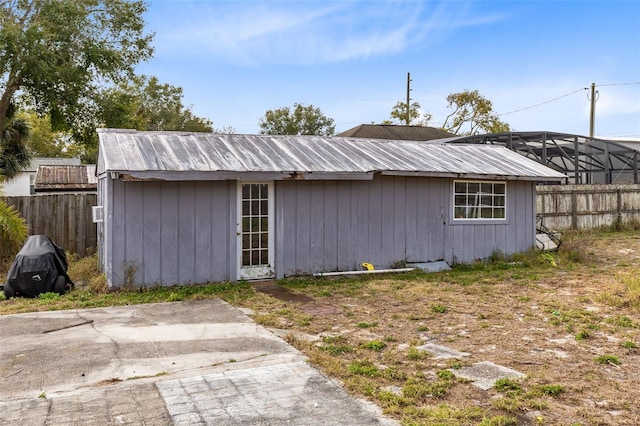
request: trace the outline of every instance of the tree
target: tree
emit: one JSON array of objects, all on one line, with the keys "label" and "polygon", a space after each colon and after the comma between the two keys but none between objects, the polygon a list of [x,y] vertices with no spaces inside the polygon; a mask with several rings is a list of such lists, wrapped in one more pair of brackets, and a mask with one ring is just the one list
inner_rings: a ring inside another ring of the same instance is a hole
[{"label": "tree", "polygon": [[407,116],[407,106],[406,102],[398,101],[390,113],[391,120],[383,120],[382,124],[387,124],[404,123],[404,125],[414,125],[427,127],[433,116],[430,113],[421,111],[421,105],[417,102],[410,103],[409,113]]},{"label": "tree", "polygon": [[472,135],[480,133],[498,133],[511,131],[509,125],[499,119],[497,115],[493,113],[492,102],[484,97],[476,90],[471,91],[467,90],[457,93],[452,93],[447,96],[448,108],[453,108],[453,110],[446,118],[442,126],[443,129],[455,134],[468,135]]},{"label": "tree", "polygon": [[0,182],[6,178],[12,179],[30,164],[31,156],[27,148],[27,141],[29,137],[30,131],[29,127],[25,119],[16,116],[16,108],[14,104],[10,104],[7,110],[6,118],[0,130]]},{"label": "tree", "polygon": [[156,76],[148,77],[143,75],[137,77],[131,81],[105,91],[100,97],[98,103],[101,111],[102,125],[107,127],[126,128],[133,128],[139,130],[165,130],[203,132],[213,132],[213,124],[209,119],[196,116],[189,107],[185,107],[182,102],[183,96],[183,91],[181,87],[168,84],[161,84]]},{"label": "tree", "polygon": [[320,109],[311,105],[306,106],[298,103],[294,103],[293,111],[288,107],[284,107],[273,110],[268,110],[260,120],[260,134],[279,135],[307,135],[332,136],[335,132],[334,120],[325,116]]},{"label": "tree", "polygon": [[143,15],[147,5],[141,0],[0,0],[0,129],[4,128],[10,104],[16,93],[21,92],[33,102],[38,113],[48,113],[55,129],[71,125],[83,116],[85,100],[93,98],[100,84],[120,81],[133,75],[135,65],[151,57],[152,53],[151,43],[152,35],[145,34]]},{"label": "tree", "polygon": [[42,157],[67,158],[75,158],[80,156],[82,151],[82,146],[72,139],[71,133],[67,131],[53,131],[50,117],[47,115],[39,116],[32,108],[19,112],[19,116],[28,122],[30,129],[30,135],[27,142],[27,146],[32,155]]},{"label": "tree", "polygon": [[84,117],[77,121],[74,130],[73,138],[80,141],[85,148],[83,160],[88,161],[95,161],[97,150],[97,136],[95,129],[99,127],[122,128],[141,130],[170,131],[214,132],[213,123],[209,119],[196,116],[189,107],[185,107],[182,102],[183,96],[183,91],[181,87],[168,84],[161,84],[156,76],[149,77],[142,75],[108,88],[102,89],[84,109]]},{"label": "tree", "polygon": [[[453,111],[445,118],[444,122],[440,128],[456,135],[471,135],[481,133],[496,133],[509,132],[510,128],[508,124],[500,120],[497,115],[493,113],[491,101],[485,98],[476,90],[472,91],[467,90],[459,93],[452,93],[447,96],[448,108],[454,107]],[[390,113],[391,120],[385,120],[380,124],[388,124],[405,123],[405,125],[413,125],[428,126],[433,116],[429,113],[422,113],[420,104],[416,102],[411,103],[408,118],[407,113],[406,102],[398,101]]]},{"label": "tree", "polygon": [[[14,104],[10,104],[7,110],[7,118],[0,129],[0,184],[7,178],[13,178],[28,166],[30,162],[30,156],[26,146],[26,141],[29,136],[29,128],[25,120],[16,116],[16,109]],[[4,201],[0,201],[0,260],[6,259],[16,253],[28,235],[28,229],[24,220],[13,207],[7,205]]]}]

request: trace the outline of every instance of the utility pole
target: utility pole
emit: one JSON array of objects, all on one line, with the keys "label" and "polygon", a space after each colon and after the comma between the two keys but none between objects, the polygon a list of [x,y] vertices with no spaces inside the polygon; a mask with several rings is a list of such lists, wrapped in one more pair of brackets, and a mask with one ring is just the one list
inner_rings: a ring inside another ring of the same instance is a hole
[{"label": "utility pole", "polygon": [[591,87],[590,98],[590,120],[589,135],[590,139],[594,139],[595,112],[595,109],[596,97],[598,93],[595,89],[596,87],[595,83],[592,83]]},{"label": "utility pole", "polygon": [[411,118],[410,115],[410,90],[411,92],[410,85],[411,81],[410,74],[408,71],[407,76],[407,82],[406,103],[406,118],[405,122],[407,126],[410,125]]}]

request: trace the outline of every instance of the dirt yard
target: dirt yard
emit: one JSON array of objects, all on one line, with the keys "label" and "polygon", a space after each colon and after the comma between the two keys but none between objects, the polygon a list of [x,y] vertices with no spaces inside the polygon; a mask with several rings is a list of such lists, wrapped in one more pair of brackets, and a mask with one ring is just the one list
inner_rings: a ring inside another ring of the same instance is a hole
[{"label": "dirt yard", "polygon": [[[246,305],[254,310],[256,322],[278,329],[328,375],[340,379],[351,392],[374,402],[405,425],[460,424],[507,425],[511,424],[560,425],[640,425],[640,235],[636,233],[613,234],[570,237],[561,252],[553,255],[530,255],[522,259],[498,260],[488,264],[441,273],[386,276],[381,278],[298,280],[253,285],[258,294]],[[487,361],[516,370],[526,375],[525,379],[508,381],[488,390],[483,390],[451,375],[450,371]],[[439,359],[418,348],[426,343],[441,345],[469,354],[450,359]]]}]

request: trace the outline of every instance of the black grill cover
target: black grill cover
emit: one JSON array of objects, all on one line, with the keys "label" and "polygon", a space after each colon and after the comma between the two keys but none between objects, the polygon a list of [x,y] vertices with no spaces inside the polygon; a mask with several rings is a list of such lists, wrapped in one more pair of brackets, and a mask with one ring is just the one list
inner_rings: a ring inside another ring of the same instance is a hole
[{"label": "black grill cover", "polygon": [[55,283],[58,276],[64,276],[67,284],[63,292],[74,286],[67,274],[68,263],[64,251],[50,240],[46,235],[34,235],[29,237],[15,259],[8,273],[7,282],[17,294],[26,297],[35,297],[42,293],[55,291]]}]

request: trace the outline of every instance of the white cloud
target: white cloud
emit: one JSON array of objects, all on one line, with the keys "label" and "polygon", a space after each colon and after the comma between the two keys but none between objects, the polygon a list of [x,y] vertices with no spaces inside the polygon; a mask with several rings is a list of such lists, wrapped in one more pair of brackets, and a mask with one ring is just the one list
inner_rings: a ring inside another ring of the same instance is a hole
[{"label": "white cloud", "polygon": [[337,62],[360,58],[394,54],[412,48],[421,48],[453,31],[465,27],[491,24],[503,18],[498,16],[467,16],[471,13],[459,3],[407,2],[376,1],[376,2],[281,2],[274,3],[254,2],[243,2],[204,4],[200,2],[185,10],[185,3],[180,3],[181,9],[173,18],[172,24],[158,28],[157,43],[159,51],[195,55],[214,55],[232,62],[247,65],[276,64],[316,64]]}]

